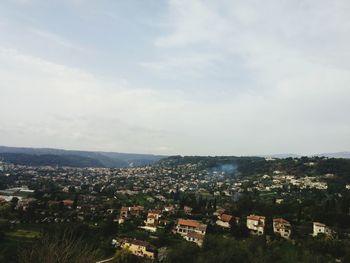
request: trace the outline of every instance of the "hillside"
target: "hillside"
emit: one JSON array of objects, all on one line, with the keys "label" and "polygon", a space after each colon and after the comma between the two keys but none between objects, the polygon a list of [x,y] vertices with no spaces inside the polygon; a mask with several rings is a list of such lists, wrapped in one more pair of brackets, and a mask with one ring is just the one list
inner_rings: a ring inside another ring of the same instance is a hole
[{"label": "hillside", "polygon": [[0,146],[0,157],[5,161],[18,164],[47,165],[72,166],[73,167],[97,167],[118,168],[134,166],[142,166],[151,164],[165,157],[165,156],[146,154],[120,153],[112,152],[77,151],[73,150],[67,150],[47,148],[33,148]]},{"label": "hillside", "polygon": [[156,165],[167,167],[173,167],[178,166],[195,165],[199,170],[206,169],[210,171],[222,172],[236,176],[245,176],[270,174],[279,171],[289,174],[299,176],[317,176],[327,174],[334,174],[346,182],[350,183],[350,159],[340,158],[318,157],[312,157],[290,158],[270,160],[260,157],[246,157],[224,156],[217,156],[213,157],[207,156],[173,156],[162,159]]}]

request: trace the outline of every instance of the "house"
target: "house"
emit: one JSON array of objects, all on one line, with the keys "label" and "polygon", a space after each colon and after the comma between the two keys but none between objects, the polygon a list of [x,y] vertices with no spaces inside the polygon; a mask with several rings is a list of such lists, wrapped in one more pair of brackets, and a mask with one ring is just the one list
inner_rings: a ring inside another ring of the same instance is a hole
[{"label": "house", "polygon": [[119,224],[123,224],[125,221],[129,216],[129,207],[122,207],[120,211],[120,216],[119,214],[118,222]]},{"label": "house", "polygon": [[190,232],[185,236],[184,237],[187,241],[196,243],[198,246],[202,246],[203,244],[204,239],[205,235],[198,233],[194,232]]},{"label": "house", "polygon": [[225,213],[225,209],[221,208],[219,208],[212,214],[215,216],[220,216],[221,214]]},{"label": "house", "polygon": [[122,207],[120,211],[120,218],[124,218],[124,219],[128,218],[129,212],[129,207]]},{"label": "house", "polygon": [[164,212],[167,212],[169,214],[175,214],[175,206],[173,205],[168,206],[164,207]]},{"label": "house", "polygon": [[[181,219],[179,219],[175,228],[175,231],[188,241],[194,242],[198,245],[201,246],[203,242],[204,237],[206,233],[207,225],[199,222],[195,220]],[[197,233],[195,234],[192,233]]]},{"label": "house", "polygon": [[247,217],[247,227],[250,231],[253,234],[262,235],[264,234],[265,224],[265,218],[264,216],[254,215],[250,215],[248,216]]},{"label": "house", "polygon": [[7,202],[6,199],[5,199],[1,197],[0,198],[0,204],[6,203]]},{"label": "house", "polygon": [[290,222],[282,218],[274,218],[273,221],[273,230],[275,234],[279,235],[284,238],[289,239],[291,234],[291,226]]},{"label": "house", "polygon": [[142,206],[135,206],[131,207],[122,207],[120,211],[119,219],[118,220],[119,224],[122,224],[127,219],[131,216],[139,216],[143,213],[144,209],[144,207]]},{"label": "house", "polygon": [[313,236],[315,237],[319,234],[324,234],[324,235],[332,237],[334,233],[333,232],[330,228],[325,225],[325,224],[317,222],[313,222]]},{"label": "house", "polygon": [[176,226],[176,233],[178,233],[181,235],[185,235],[190,232],[197,232],[204,235],[206,232],[207,225],[203,224],[202,224],[196,220],[183,219],[179,219]]},{"label": "house", "polygon": [[282,198],[276,198],[275,201],[276,204],[282,204],[284,201],[284,199]]},{"label": "house", "polygon": [[231,227],[230,223],[232,219],[233,220],[238,224],[240,220],[240,218],[239,217],[235,217],[229,214],[226,214],[224,213],[218,216],[218,220],[216,222],[217,225],[222,227],[225,228],[229,228]]},{"label": "house", "polygon": [[146,258],[151,259],[155,259],[157,255],[157,250],[154,246],[149,243],[148,242],[134,239],[130,239],[126,238],[127,239],[122,239],[120,242],[120,247],[128,250],[133,254],[137,256]]},{"label": "house", "polygon": [[72,200],[64,200],[62,201],[64,206],[66,207],[71,208],[73,207],[74,201]]},{"label": "house", "polygon": [[149,210],[147,217],[147,219],[145,223],[146,223],[146,226],[155,227],[158,225],[160,216],[161,216],[161,211],[159,210]]},{"label": "house", "polygon": [[18,201],[16,207],[17,209],[21,207],[22,207],[23,210],[26,211],[30,204],[34,202],[35,201],[37,200],[34,198],[23,198],[19,200]]}]

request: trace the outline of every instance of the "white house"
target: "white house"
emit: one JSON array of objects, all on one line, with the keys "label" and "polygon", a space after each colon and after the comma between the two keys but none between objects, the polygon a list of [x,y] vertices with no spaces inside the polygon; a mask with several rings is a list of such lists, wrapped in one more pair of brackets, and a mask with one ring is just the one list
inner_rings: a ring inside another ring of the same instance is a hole
[{"label": "white house", "polygon": [[154,227],[158,225],[160,216],[161,216],[161,211],[159,210],[150,210],[148,213],[147,219],[145,223],[146,223],[147,226]]},{"label": "white house", "polygon": [[317,222],[313,222],[313,235],[314,237],[318,235],[319,234],[324,234],[328,236],[332,236],[333,235],[333,231],[328,227],[325,224]]},{"label": "white house", "polygon": [[273,230],[275,234],[279,235],[284,238],[289,239],[289,238],[291,234],[291,224],[286,220],[282,218],[274,218],[273,221]]},{"label": "white house", "polygon": [[247,227],[250,231],[253,234],[262,235],[264,234],[265,224],[265,218],[264,216],[254,215],[250,215],[248,216],[247,217]]},{"label": "white house", "polygon": [[198,245],[201,246],[203,242],[205,234],[206,234],[207,225],[201,223],[195,220],[179,219],[175,228],[175,231],[188,241],[194,242]]}]

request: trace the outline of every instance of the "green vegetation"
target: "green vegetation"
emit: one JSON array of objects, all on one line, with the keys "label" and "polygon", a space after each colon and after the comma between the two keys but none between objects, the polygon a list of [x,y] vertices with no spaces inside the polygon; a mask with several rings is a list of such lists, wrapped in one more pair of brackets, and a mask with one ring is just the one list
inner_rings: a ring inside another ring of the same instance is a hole
[{"label": "green vegetation", "polygon": [[[268,160],[257,157],[177,157],[163,159],[155,165],[139,168],[110,169],[39,167],[16,166],[4,164],[0,172],[0,188],[5,195],[0,204],[0,262],[93,262],[97,260],[114,257],[114,262],[145,262],[123,250],[116,250],[112,243],[113,239],[130,238],[148,242],[159,249],[161,262],[216,262],[333,262],[338,259],[342,262],[350,262],[350,190],[344,186],[350,182],[350,160],[309,157]],[[179,218],[195,219],[208,226],[203,246],[199,247],[173,233],[174,225]],[[251,214],[266,216],[265,234],[261,237],[251,236],[246,226],[246,217]],[[282,240],[273,233],[272,219],[279,217],[288,220],[292,228],[291,240]],[[139,227],[144,225],[149,209],[161,210],[161,219],[158,223],[156,232],[147,232]],[[331,236],[311,237],[313,221],[324,223],[337,233]],[[219,211],[233,216],[226,229],[216,225]],[[119,225],[121,206],[126,207],[143,206],[137,213],[129,211],[124,223]],[[7,202],[9,195],[17,196]],[[25,187],[35,191],[29,194]],[[235,218],[241,219],[236,223]]]},{"label": "green vegetation", "polygon": [[307,263],[320,262],[335,262],[335,258],[343,256],[349,257],[350,253],[350,242],[340,242],[323,239],[308,239],[304,242],[300,243],[296,243],[289,241],[277,239],[266,242],[264,237],[253,237],[242,239],[236,239],[232,237],[223,237],[220,235],[207,235],[205,242],[202,248],[190,243],[182,243],[171,248],[166,263],[185,263],[189,262],[198,263],[216,263],[237,262],[258,263],[279,262],[288,263],[303,262]]}]

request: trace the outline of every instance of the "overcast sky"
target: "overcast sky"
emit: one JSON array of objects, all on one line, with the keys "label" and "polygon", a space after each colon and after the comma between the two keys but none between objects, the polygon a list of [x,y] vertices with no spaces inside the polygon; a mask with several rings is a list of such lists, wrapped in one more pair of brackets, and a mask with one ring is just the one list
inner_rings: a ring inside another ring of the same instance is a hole
[{"label": "overcast sky", "polygon": [[166,154],[243,155],[282,153],[308,154],[350,150],[350,0],[344,0],[169,0],[0,0],[0,144],[10,146],[52,147],[71,149]]}]

